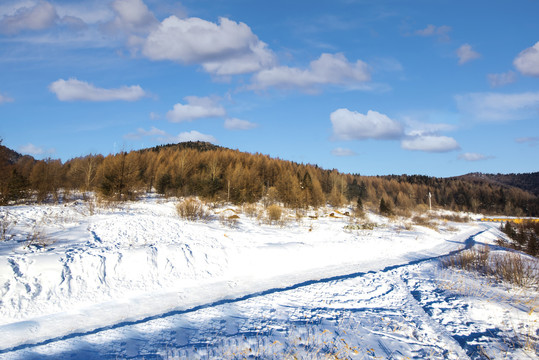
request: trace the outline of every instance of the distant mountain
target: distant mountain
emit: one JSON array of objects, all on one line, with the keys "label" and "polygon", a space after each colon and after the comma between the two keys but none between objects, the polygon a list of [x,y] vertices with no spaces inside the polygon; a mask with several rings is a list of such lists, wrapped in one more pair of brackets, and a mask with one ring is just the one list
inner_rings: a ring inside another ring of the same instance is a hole
[{"label": "distant mountain", "polygon": [[479,182],[485,182],[493,184],[518,188],[530,192],[539,197],[539,172],[532,172],[534,173],[504,174],[494,174],[472,173],[457,177],[464,180]]}]

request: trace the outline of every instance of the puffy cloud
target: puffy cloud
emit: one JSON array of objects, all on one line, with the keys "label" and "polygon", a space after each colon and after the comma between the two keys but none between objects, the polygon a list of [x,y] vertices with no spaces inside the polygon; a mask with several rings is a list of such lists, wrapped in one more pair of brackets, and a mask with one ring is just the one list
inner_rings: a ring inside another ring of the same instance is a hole
[{"label": "puffy cloud", "polygon": [[352,85],[370,80],[370,75],[368,65],[359,59],[354,63],[350,63],[342,53],[333,54],[323,53],[318,59],[311,62],[308,69],[303,69],[284,66],[280,66],[269,69],[262,70],[253,77],[253,88],[266,88],[271,86],[285,88],[301,88],[309,91],[313,91],[313,87],[326,84],[347,85]]},{"label": "puffy cloud", "polygon": [[458,156],[458,160],[459,159],[467,161],[478,161],[485,160],[491,158],[491,157],[482,154],[476,153],[463,153]]},{"label": "puffy cloud", "polygon": [[425,135],[421,134],[422,135],[409,136],[401,141],[401,147],[406,150],[422,151],[427,152],[447,152],[459,149],[460,147],[456,140],[451,137],[436,135],[429,134]]},{"label": "puffy cloud", "polygon": [[478,58],[481,56],[479,53],[473,50],[471,45],[467,44],[463,44],[456,52],[459,59],[459,65],[461,65],[468,62]]},{"label": "puffy cloud", "polygon": [[248,121],[235,118],[229,118],[225,120],[224,126],[226,129],[233,130],[247,130],[252,129],[257,127],[258,125],[254,123]]},{"label": "puffy cloud", "polygon": [[516,120],[528,118],[536,115],[539,107],[539,92],[528,92],[524,93],[511,94],[491,93],[473,93],[455,96],[458,108],[462,112],[472,116],[480,120],[491,121],[495,121]]},{"label": "puffy cloud", "polygon": [[187,104],[177,103],[166,115],[167,119],[172,122],[182,122],[191,121],[202,118],[221,117],[225,116],[226,112],[224,108],[216,103],[216,100],[209,97],[203,97],[189,96],[185,98]]},{"label": "puffy cloud", "polygon": [[512,83],[516,81],[517,77],[516,73],[512,71],[509,71],[505,73],[493,74],[488,74],[487,77],[491,87],[498,87],[506,85]]},{"label": "puffy cloud", "polygon": [[220,18],[217,24],[198,18],[191,18],[181,19],[175,16],[170,16],[154,29],[144,41],[142,47],[142,54],[153,60],[170,60],[188,64],[200,63],[206,71],[219,75],[230,75],[254,72],[266,67],[272,66],[275,62],[274,55],[267,47],[265,43],[261,42],[246,24],[235,22],[226,18]]},{"label": "puffy cloud", "polygon": [[149,130],[145,130],[142,128],[138,128],[136,132],[125,135],[124,138],[129,139],[139,139],[143,137],[160,136],[167,136],[167,133],[164,131],[154,127],[150,127],[152,128]]},{"label": "puffy cloud", "polygon": [[49,86],[49,90],[54,93],[60,101],[76,101],[80,100],[85,101],[115,101],[119,100],[126,101],[134,101],[138,100],[146,95],[145,91],[138,85],[132,86],[126,86],[116,89],[110,89],[98,88],[93,85],[83,81],[78,80],[74,78],[70,78],[69,80],[60,79],[54,82]]},{"label": "puffy cloud", "polygon": [[34,156],[49,154],[51,154],[55,153],[55,149],[50,149],[46,150],[33,144],[29,143],[18,148],[18,151],[23,154],[28,154]]},{"label": "puffy cloud", "polygon": [[12,34],[16,34],[26,30],[43,30],[52,27],[59,18],[53,5],[46,1],[41,0],[38,3],[31,7],[21,7],[16,10],[14,14],[10,15],[5,15],[0,21],[0,33],[12,35]]},{"label": "puffy cloud", "polygon": [[211,135],[204,134],[199,132],[195,130],[193,130],[189,132],[183,132],[174,137],[170,137],[169,140],[175,142],[199,141],[209,142],[214,144],[217,143],[217,142],[216,138]]},{"label": "puffy cloud", "polygon": [[14,99],[8,96],[0,94],[0,104],[9,102],[13,102],[14,100]]},{"label": "puffy cloud", "polygon": [[448,33],[453,29],[449,26],[443,25],[438,27],[434,25],[430,24],[424,29],[417,30],[416,29],[415,34],[421,36],[438,36],[439,40],[443,40],[445,41],[449,40],[449,38]]},{"label": "puffy cloud", "polygon": [[331,112],[330,117],[333,127],[334,136],[338,139],[343,140],[385,139],[399,139],[403,134],[403,126],[398,122],[391,119],[386,115],[370,110],[365,114],[363,114],[343,108]]},{"label": "puffy cloud", "polygon": [[112,2],[111,6],[116,16],[107,26],[133,33],[145,33],[150,31],[153,27],[158,25],[158,21],[142,0],[116,0]]},{"label": "puffy cloud", "polygon": [[331,153],[332,155],[342,157],[352,156],[356,156],[358,154],[353,151],[354,150],[342,148],[339,147],[332,150]]},{"label": "puffy cloud", "polygon": [[539,41],[535,45],[522,51],[514,60],[513,63],[517,70],[521,72],[522,74],[532,76],[539,76]]}]

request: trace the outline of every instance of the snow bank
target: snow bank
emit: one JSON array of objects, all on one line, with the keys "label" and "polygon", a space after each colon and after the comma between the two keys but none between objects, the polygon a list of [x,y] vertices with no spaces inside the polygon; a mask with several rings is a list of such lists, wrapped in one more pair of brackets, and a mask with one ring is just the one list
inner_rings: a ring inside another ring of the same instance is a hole
[{"label": "snow bank", "polygon": [[[458,230],[453,232],[438,232],[416,226],[412,231],[396,230],[398,225],[386,222],[373,230],[345,231],[347,217],[335,218],[304,219],[302,223],[291,222],[283,228],[265,225],[241,215],[238,227],[230,228],[215,220],[208,223],[190,223],[177,218],[173,202],[150,199],[112,209],[100,209],[96,215],[89,215],[85,203],[53,206],[20,206],[7,209],[17,220],[12,239],[0,244],[0,350],[103,328],[127,321],[134,321],[170,312],[186,310],[228,299],[239,298],[271,289],[291,287],[299,283],[361,272],[374,271],[427,258],[435,257],[463,247],[469,237],[482,230],[477,224],[455,224]],[[27,247],[23,240],[36,230],[45,234],[46,247]]]}]

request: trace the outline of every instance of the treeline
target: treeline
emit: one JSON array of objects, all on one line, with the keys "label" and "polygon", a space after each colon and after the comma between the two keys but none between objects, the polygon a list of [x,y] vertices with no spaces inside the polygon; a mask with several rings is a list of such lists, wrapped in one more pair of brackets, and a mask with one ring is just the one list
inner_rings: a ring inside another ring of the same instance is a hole
[{"label": "treeline", "polygon": [[14,155],[12,151],[0,145],[0,203],[5,204],[31,199],[38,201],[58,201],[72,191],[95,192],[106,199],[119,201],[136,199],[138,195],[154,190],[165,196],[197,196],[214,201],[226,201],[238,204],[256,202],[263,199],[279,202],[291,208],[319,207],[327,203],[337,206],[350,202],[360,207],[378,208],[381,200],[396,212],[428,207],[430,192],[433,206],[460,211],[471,211],[492,214],[520,215],[535,216],[539,214],[539,199],[530,193],[514,188],[506,188],[490,184],[476,184],[460,179],[445,179],[422,176],[402,176],[370,177],[340,173],[335,170],[326,170],[314,165],[302,164],[271,158],[267,155],[246,153],[200,142],[190,142],[110,155],[91,155],[72,159],[64,163],[51,159],[37,161],[27,156]]},{"label": "treeline", "polygon": [[532,172],[534,173],[504,174],[493,174],[473,173],[461,176],[464,178],[471,181],[476,181],[490,182],[495,184],[504,185],[515,187],[528,191],[532,193],[537,196],[539,196],[539,172]]},{"label": "treeline", "polygon": [[508,245],[518,250],[523,251],[533,256],[539,255],[539,222],[533,221],[524,221],[520,223],[508,222],[505,225],[501,224],[501,230],[512,240],[512,244],[500,244],[505,246]]}]

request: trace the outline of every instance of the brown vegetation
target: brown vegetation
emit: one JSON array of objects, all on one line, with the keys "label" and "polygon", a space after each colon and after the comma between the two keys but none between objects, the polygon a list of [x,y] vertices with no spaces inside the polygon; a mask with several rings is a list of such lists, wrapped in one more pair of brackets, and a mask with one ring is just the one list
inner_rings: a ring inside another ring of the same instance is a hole
[{"label": "brown vegetation", "polygon": [[388,209],[395,214],[407,214],[411,211],[427,207],[428,193],[432,193],[433,205],[456,211],[472,211],[490,214],[523,215],[539,215],[539,198],[522,190],[483,183],[475,184],[459,178],[448,179],[419,176],[400,176],[370,177],[340,173],[335,170],[325,170],[314,165],[294,163],[259,154],[251,154],[219,147],[207,143],[190,142],[110,155],[90,155],[70,160],[65,163],[52,159],[38,161],[18,154],[0,145],[0,205],[31,199],[39,201],[61,201],[61,194],[75,190],[83,192],[94,191],[107,200],[122,201],[136,198],[138,194],[155,189],[160,195],[181,197],[194,196],[211,201],[224,201],[236,204],[254,203],[262,200],[265,206],[277,203],[295,209],[317,208],[327,203],[336,207],[349,203],[357,204],[357,211],[367,208],[376,209],[384,198],[384,211]]}]

